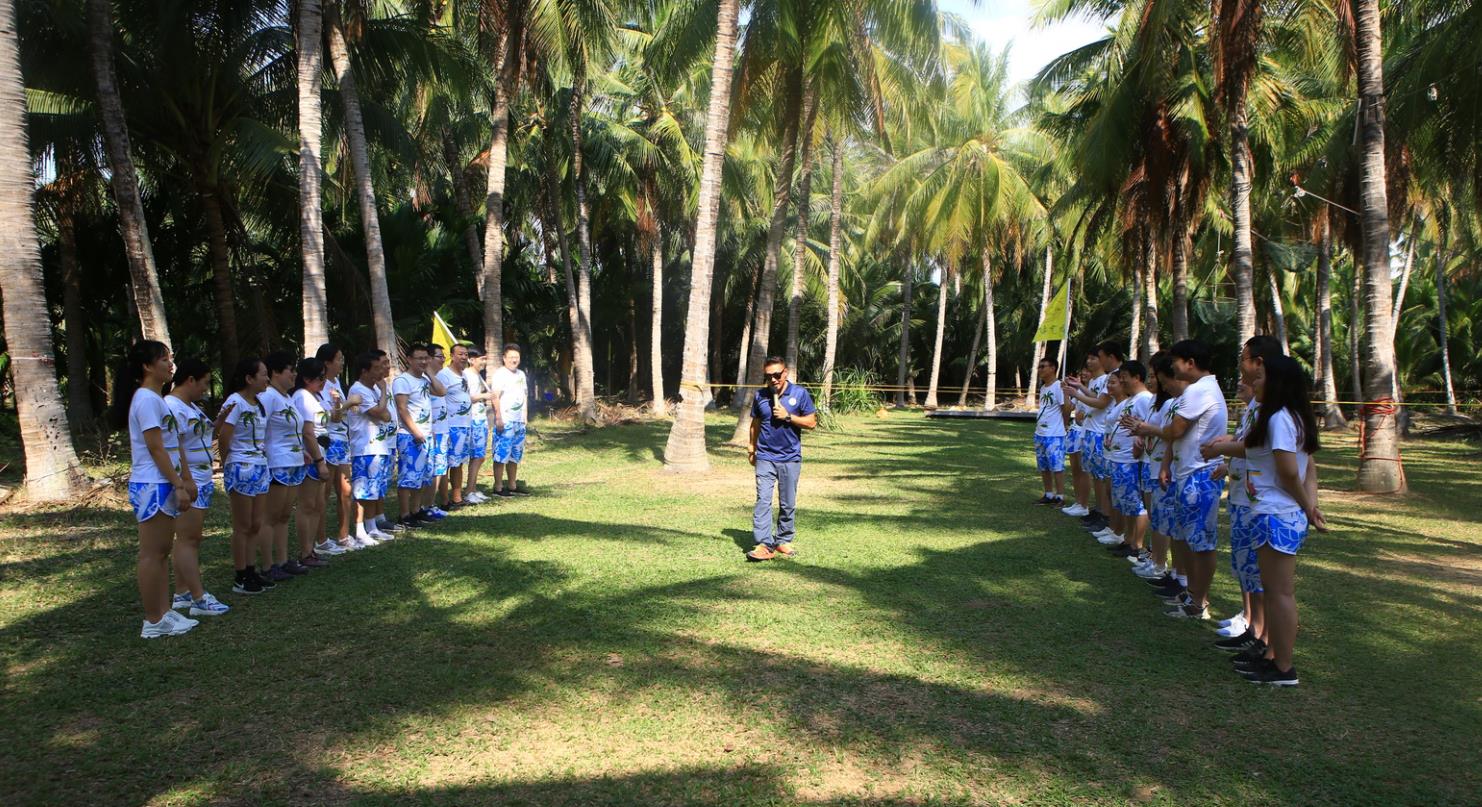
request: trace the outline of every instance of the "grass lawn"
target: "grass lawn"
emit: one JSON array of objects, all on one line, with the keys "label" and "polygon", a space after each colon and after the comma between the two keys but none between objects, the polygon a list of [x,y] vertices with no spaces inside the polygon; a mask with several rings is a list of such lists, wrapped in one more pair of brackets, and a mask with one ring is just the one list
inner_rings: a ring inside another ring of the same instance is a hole
[{"label": "grass lawn", "polygon": [[[335,560],[332,567],[256,598],[231,595],[224,504],[214,510],[205,558],[209,586],[236,610],[184,637],[141,642],[133,571],[135,538],[126,506],[102,498],[70,510],[0,514],[0,804],[31,804],[1000,804],[1004,803],[1477,804],[1482,798],[1482,484],[1475,445],[1416,441],[1404,446],[1413,494],[1398,500],[1352,495],[1353,439],[1332,440],[1322,459],[1330,534],[1313,538],[1299,564],[1301,688],[1288,691],[1253,687],[1233,675],[1208,626],[1167,619],[1143,586],[1066,517],[1029,505],[1038,494],[1027,424],[925,421],[918,413],[844,420],[842,432],[809,435],[801,493],[799,558],[747,565],[752,482],[742,453],[722,448],[706,478],[668,476],[656,459],[667,425],[646,423],[579,434],[547,423],[526,464],[536,497],[485,504],[411,538]],[[1222,559],[1215,611],[1230,614],[1239,598]],[[729,420],[714,419],[711,445],[730,432]]]}]

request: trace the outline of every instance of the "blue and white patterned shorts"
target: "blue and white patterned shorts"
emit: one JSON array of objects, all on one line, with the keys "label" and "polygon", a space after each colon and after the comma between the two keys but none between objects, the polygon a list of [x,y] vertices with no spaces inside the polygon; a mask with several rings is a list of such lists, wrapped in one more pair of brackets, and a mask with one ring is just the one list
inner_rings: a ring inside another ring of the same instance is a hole
[{"label": "blue and white patterned shorts", "polygon": [[1254,518],[1249,506],[1227,503],[1231,530],[1230,546],[1232,570],[1244,593],[1263,593],[1255,541]]},{"label": "blue and white patterned shorts", "polygon": [[151,519],[158,515],[163,515],[173,518],[180,514],[176,505],[173,485],[166,483],[144,482],[140,483],[130,482],[128,486],[128,495],[137,521],[142,523]]},{"label": "blue and white patterned shorts", "polygon": [[1113,503],[1117,510],[1125,516],[1135,517],[1145,515],[1146,511],[1142,496],[1141,480],[1143,464],[1140,460],[1130,462],[1111,462],[1111,482]]},{"label": "blue and white patterned shorts", "polygon": [[1099,480],[1109,480],[1111,475],[1111,463],[1106,459],[1104,445],[1104,434],[1087,431],[1084,438],[1083,455],[1083,464],[1092,477]]},{"label": "blue and white patterned shorts", "polygon": [[488,452],[489,425],[486,419],[476,417],[471,423],[469,435],[469,459],[482,459],[486,457]]},{"label": "blue and white patterned shorts", "polygon": [[1283,554],[1294,555],[1302,548],[1309,529],[1309,523],[1305,513],[1300,510],[1277,514],[1257,514],[1252,516],[1252,530],[1255,541],[1255,548],[1266,545]]},{"label": "blue and white patterned shorts", "polygon": [[419,443],[411,434],[399,434],[397,436],[397,487],[401,489],[419,489],[428,485],[431,480],[429,464],[429,447],[425,441]]},{"label": "blue and white patterned shorts", "polygon": [[449,466],[448,457],[449,433],[435,433],[431,439],[431,448],[429,454],[429,463],[430,473],[434,477],[447,475]]},{"label": "blue and white patterned shorts", "polygon": [[506,423],[503,428],[496,430],[493,457],[493,461],[497,463],[518,463],[522,461],[526,435],[526,423]]},{"label": "blue and white patterned shorts", "polygon": [[350,462],[349,445],[346,439],[331,436],[328,446],[325,450],[325,459],[328,464],[334,466],[348,465]]},{"label": "blue and white patterned shorts", "polygon": [[301,485],[306,477],[306,465],[275,467],[270,470],[272,483],[282,486],[293,487]]},{"label": "blue and white patterned shorts", "polygon": [[1165,487],[1158,483],[1155,474],[1153,482],[1153,492],[1151,496],[1150,521],[1150,528],[1161,535],[1172,537],[1177,530],[1178,501],[1177,496],[1178,486],[1176,481]]},{"label": "blue and white patterned shorts", "polygon": [[1190,550],[1198,552],[1216,551],[1218,541],[1218,510],[1224,486],[1222,481],[1212,479],[1212,469],[1204,468],[1174,482],[1177,487],[1177,527],[1170,538],[1187,542]]},{"label": "blue and white patterned shorts", "polygon": [[385,455],[361,455],[352,458],[352,469],[351,473],[353,497],[360,501],[376,501],[384,498],[389,484],[392,457]]},{"label": "blue and white patterned shorts", "polygon": [[320,482],[324,481],[317,470],[317,463],[310,462],[305,464],[305,481],[311,481]]},{"label": "blue and white patterned shorts", "polygon": [[1070,455],[1082,453],[1085,432],[1083,428],[1079,426],[1072,426],[1068,432],[1066,442],[1066,454]]},{"label": "blue and white patterned shorts", "polygon": [[215,487],[211,474],[208,470],[201,473],[193,473],[192,477],[197,487],[197,496],[192,505],[193,509],[206,510],[210,508],[214,497]]},{"label": "blue and white patterned shorts", "polygon": [[1142,493],[1146,494],[1150,496],[1155,496],[1159,489],[1157,477],[1160,471],[1160,465],[1143,460],[1142,462],[1143,466],[1140,479]]},{"label": "blue and white patterned shorts", "polygon": [[1059,436],[1044,436],[1036,435],[1034,439],[1035,445],[1037,467],[1039,471],[1059,473],[1064,471],[1065,461],[1065,446],[1066,438]]},{"label": "blue and white patterned shorts", "polygon": [[223,469],[223,483],[227,492],[247,496],[259,496],[267,493],[270,485],[269,468],[265,465],[242,463],[227,463]]},{"label": "blue and white patterned shorts", "polygon": [[449,431],[447,437],[448,466],[455,467],[466,464],[469,458],[470,427],[458,426],[452,426]]}]

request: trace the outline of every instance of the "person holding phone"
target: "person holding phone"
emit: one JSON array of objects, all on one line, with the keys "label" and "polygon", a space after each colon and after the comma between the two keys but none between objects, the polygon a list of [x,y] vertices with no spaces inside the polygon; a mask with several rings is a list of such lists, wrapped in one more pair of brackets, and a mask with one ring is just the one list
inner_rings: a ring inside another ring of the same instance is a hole
[{"label": "person holding phone", "polygon": [[[778,556],[794,557],[796,491],[802,465],[802,431],[817,427],[817,415],[813,400],[806,389],[789,381],[787,365],[783,359],[775,356],[767,359],[764,368],[766,384],[754,394],[750,436],[749,459],[755,470],[757,496],[753,517],[753,531],[756,547],[746,554],[749,561],[766,561]],[[772,510],[774,489],[777,497],[778,518],[774,529]]]}]

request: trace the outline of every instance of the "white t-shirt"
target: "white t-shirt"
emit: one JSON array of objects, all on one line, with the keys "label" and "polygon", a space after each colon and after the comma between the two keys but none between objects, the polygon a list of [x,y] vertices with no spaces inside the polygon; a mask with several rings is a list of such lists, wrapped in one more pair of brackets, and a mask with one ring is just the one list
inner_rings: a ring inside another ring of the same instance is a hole
[{"label": "white t-shirt", "polygon": [[255,465],[267,465],[268,460],[265,447],[266,431],[266,415],[259,404],[250,403],[239,393],[233,393],[222,406],[231,408],[222,423],[232,425],[233,430],[225,462]]},{"label": "white t-shirt", "polygon": [[1309,456],[1302,448],[1304,441],[1297,422],[1286,408],[1273,412],[1268,422],[1267,438],[1263,446],[1247,448],[1246,490],[1251,502],[1252,512],[1258,514],[1282,514],[1301,511],[1301,506],[1281,487],[1276,469],[1275,451],[1282,451],[1295,454],[1299,478],[1304,481]]},{"label": "white t-shirt", "polygon": [[348,411],[346,417],[349,427],[351,452],[352,456],[389,456],[392,452],[396,427],[394,421],[378,422],[365,414],[379,404],[381,395],[379,387],[368,387],[357,381],[351,386],[350,396],[360,396],[362,402]]},{"label": "white t-shirt", "polygon": [[319,435],[327,433],[328,417],[328,412],[324,407],[319,397],[305,389],[299,389],[293,393],[292,403],[302,421],[314,425],[316,439]]},{"label": "white t-shirt", "polygon": [[1059,381],[1055,381],[1041,389],[1039,395],[1039,411],[1037,419],[1035,432],[1036,436],[1056,437],[1065,435],[1065,427],[1061,408],[1064,402],[1064,395]]},{"label": "white t-shirt", "polygon": [[184,448],[187,463],[195,479],[210,478],[212,470],[212,460],[213,422],[196,404],[186,402],[174,395],[165,396],[165,401],[174,419],[179,444]]},{"label": "white t-shirt", "polygon": [[332,410],[335,404],[335,397],[331,394],[331,390],[339,395],[339,399],[343,401],[345,396],[339,380],[327,380],[319,395],[320,406],[326,412],[325,425],[321,428],[322,432],[327,433],[332,439],[348,441],[348,427],[344,419],[337,422],[329,420],[327,416],[328,412]]},{"label": "white t-shirt", "polygon": [[503,366],[495,371],[490,380],[490,391],[499,394],[499,417],[504,424],[527,422],[527,386],[525,373],[521,370],[511,371]]},{"label": "white t-shirt", "polygon": [[270,386],[257,397],[269,413],[265,439],[269,467],[278,468],[303,466],[306,461],[303,439],[303,420],[290,397]]},{"label": "white t-shirt", "polygon": [[1171,415],[1191,421],[1183,437],[1175,442],[1173,468],[1175,477],[1182,479],[1200,470],[1222,462],[1219,458],[1207,460],[1201,456],[1200,447],[1225,434],[1228,427],[1228,415],[1225,399],[1214,375],[1207,375],[1188,385],[1174,406]]},{"label": "white t-shirt", "polygon": [[[1085,430],[1091,433],[1100,434],[1106,432],[1106,413],[1112,408],[1109,404],[1107,408],[1101,409],[1089,406],[1085,406],[1088,413],[1084,424]],[[1107,394],[1106,390],[1110,374],[1102,374],[1088,383],[1085,388],[1087,396],[1095,398]]]},{"label": "white t-shirt", "polygon": [[[1146,437],[1144,447],[1144,461],[1153,468],[1152,473],[1156,476],[1163,460],[1166,455],[1166,445],[1160,437]],[[1148,420],[1151,424],[1160,428],[1165,428],[1171,420],[1170,412],[1176,399],[1170,396],[1154,411],[1150,415]]]},{"label": "white t-shirt", "polygon": [[[406,395],[406,406],[410,417],[424,437],[429,434],[432,414],[430,392],[430,380],[425,376],[415,376],[409,372],[404,372],[393,380],[391,391],[393,396]],[[398,417],[397,432],[410,435],[411,433]]]},{"label": "white t-shirt", "polygon": [[[433,434],[447,434],[451,425],[446,398],[445,396],[430,395],[431,408],[432,430]],[[441,381],[441,370],[436,374]]]},{"label": "white t-shirt", "polygon": [[[1230,482],[1229,495],[1231,503],[1240,506],[1247,506],[1251,504],[1245,482],[1248,460],[1240,457],[1226,457],[1227,474]],[[1234,433],[1235,439],[1243,441],[1259,413],[1259,404],[1254,400],[1247,405]]]},{"label": "white t-shirt", "polygon": [[[463,371],[463,379],[470,397],[484,393],[486,389],[483,379],[479,373],[470,366]],[[483,401],[473,400],[470,412],[470,422],[487,420],[487,403]]]},{"label": "white t-shirt", "polygon": [[160,395],[153,390],[142,387],[135,391],[130,404],[128,422],[132,461],[130,483],[169,483],[168,479],[157,467],[144,439],[144,433],[152,429],[159,432],[163,446],[172,466],[178,473],[180,469],[179,444],[175,418]]},{"label": "white t-shirt", "polygon": [[1110,426],[1106,433],[1104,443],[1107,460],[1120,463],[1132,463],[1138,461],[1134,454],[1134,435],[1120,425],[1120,420],[1123,415],[1129,413],[1139,420],[1145,420],[1150,417],[1156,396],[1151,392],[1144,390],[1108,408],[1110,412],[1109,420]]},{"label": "white t-shirt", "polygon": [[472,404],[467,385],[462,374],[456,372],[450,367],[446,367],[438,373],[438,379],[446,388],[445,404],[447,409],[447,416],[450,427],[467,428],[470,424]]}]

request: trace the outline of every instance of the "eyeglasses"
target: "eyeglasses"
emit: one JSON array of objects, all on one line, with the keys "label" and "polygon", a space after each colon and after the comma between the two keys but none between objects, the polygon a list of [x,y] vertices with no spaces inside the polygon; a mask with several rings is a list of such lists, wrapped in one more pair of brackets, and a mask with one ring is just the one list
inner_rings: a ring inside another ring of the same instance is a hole
[{"label": "eyeglasses", "polygon": [[769,373],[765,373],[765,375],[768,379],[775,380],[780,380],[786,371],[786,370]]}]

